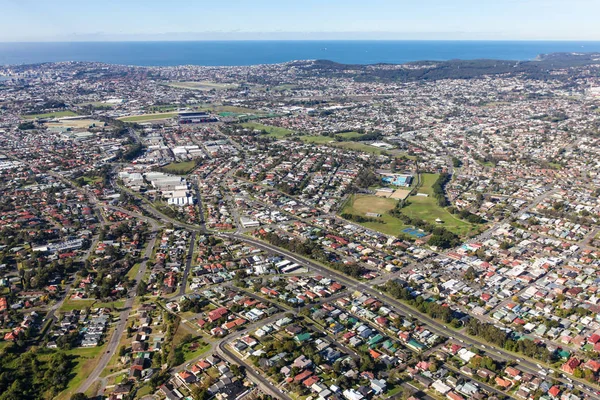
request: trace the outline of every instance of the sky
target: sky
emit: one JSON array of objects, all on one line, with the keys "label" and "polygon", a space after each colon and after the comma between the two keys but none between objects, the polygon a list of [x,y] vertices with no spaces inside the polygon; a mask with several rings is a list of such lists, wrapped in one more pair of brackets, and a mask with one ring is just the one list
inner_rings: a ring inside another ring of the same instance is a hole
[{"label": "sky", "polygon": [[600,40],[600,25],[596,22],[600,11],[600,0],[340,0],[100,0],[0,0],[0,42],[39,41],[183,40],[256,39],[360,39],[503,40]]}]

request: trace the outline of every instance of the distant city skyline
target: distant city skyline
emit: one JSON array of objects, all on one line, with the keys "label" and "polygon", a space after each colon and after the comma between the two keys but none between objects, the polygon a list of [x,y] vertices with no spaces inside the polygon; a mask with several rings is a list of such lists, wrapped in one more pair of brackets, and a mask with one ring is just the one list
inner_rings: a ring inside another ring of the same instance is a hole
[{"label": "distant city skyline", "polygon": [[0,42],[39,41],[215,40],[550,40],[600,40],[600,26],[594,21],[600,10],[600,2],[592,0],[546,0],[507,0],[502,2],[487,0],[424,0],[419,2],[399,0],[372,0],[368,2],[353,0],[306,0],[302,2],[285,2],[269,0],[213,2],[203,1],[112,0],[96,1],[57,0],[51,2],[43,0],[0,0],[0,11],[3,17],[0,27]]}]

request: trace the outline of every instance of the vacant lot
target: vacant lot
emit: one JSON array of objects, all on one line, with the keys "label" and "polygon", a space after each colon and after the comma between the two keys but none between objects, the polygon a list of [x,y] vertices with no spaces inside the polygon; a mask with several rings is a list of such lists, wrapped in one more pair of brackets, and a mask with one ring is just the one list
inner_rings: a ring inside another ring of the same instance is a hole
[{"label": "vacant lot", "polygon": [[294,133],[291,130],[284,128],[266,125],[258,123],[250,122],[245,122],[247,123],[240,124],[245,128],[263,131],[268,132],[266,136],[278,138],[281,138],[292,135]]},{"label": "vacant lot", "polygon": [[179,113],[168,112],[170,113],[160,113],[148,114],[132,116],[117,118],[124,122],[144,122],[156,120],[161,120],[176,117]]},{"label": "vacant lot", "polygon": [[189,161],[181,162],[177,162],[171,163],[161,168],[166,172],[169,173],[181,174],[184,173],[188,173],[192,170],[193,170],[196,165],[195,161],[191,160]]},{"label": "vacant lot", "polygon": [[74,361],[75,365],[73,369],[73,376],[69,382],[66,390],[59,394],[56,398],[60,400],[62,399],[67,400],[75,393],[81,384],[94,369],[97,363],[99,356],[106,346],[97,346],[99,347],[82,348],[78,348],[66,351],[67,354],[76,356]]},{"label": "vacant lot", "polygon": [[358,194],[351,196],[348,200],[341,213],[348,213],[365,217],[366,212],[371,212],[381,214],[380,220],[383,222],[368,222],[359,224],[370,229],[391,235],[398,235],[406,226],[402,221],[386,213],[397,205],[397,201],[389,198],[385,198],[369,195]]},{"label": "vacant lot", "polygon": [[119,300],[112,302],[102,302],[92,299],[85,299],[79,300],[71,299],[67,299],[58,311],[61,312],[67,312],[75,310],[82,310],[88,308],[94,308],[107,307],[112,309],[116,309],[124,307],[124,300]]},{"label": "vacant lot", "polygon": [[25,119],[47,118],[56,118],[70,116],[74,116],[78,115],[71,111],[56,111],[54,112],[38,114],[22,115],[21,117]]}]

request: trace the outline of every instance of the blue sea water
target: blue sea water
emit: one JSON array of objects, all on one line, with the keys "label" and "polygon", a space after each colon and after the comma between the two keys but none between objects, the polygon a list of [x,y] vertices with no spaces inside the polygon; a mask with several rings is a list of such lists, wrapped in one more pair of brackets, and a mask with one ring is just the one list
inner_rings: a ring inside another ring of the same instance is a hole
[{"label": "blue sea water", "polygon": [[27,64],[64,61],[96,61],[105,63],[144,66],[202,65],[209,66],[232,66],[279,63],[295,60],[322,59],[351,64],[397,63],[424,60],[475,59],[531,60],[540,54],[558,52],[600,52],[600,42],[583,41],[579,42],[569,41],[181,41],[177,42],[67,42],[45,43],[0,43],[0,65]]}]

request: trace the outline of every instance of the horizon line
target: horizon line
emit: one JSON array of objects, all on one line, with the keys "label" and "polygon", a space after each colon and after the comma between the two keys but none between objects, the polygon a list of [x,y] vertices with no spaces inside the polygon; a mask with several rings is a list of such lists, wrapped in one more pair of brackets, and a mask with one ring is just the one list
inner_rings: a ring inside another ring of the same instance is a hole
[{"label": "horizon line", "polygon": [[137,43],[150,42],[157,43],[200,42],[299,42],[303,41],[308,42],[333,42],[414,42],[582,42],[599,43],[600,39],[394,39],[388,38],[366,39],[352,38],[354,39],[332,38],[326,38],[322,39],[312,38],[299,38],[271,39],[267,38],[263,39],[233,39],[225,38],[221,39],[215,38],[209,39],[167,39],[163,40],[157,39],[127,39],[123,40],[113,39],[96,40],[92,39],[82,40],[13,40],[6,41],[0,40],[0,44],[24,44],[29,43],[33,44],[48,43]]}]

